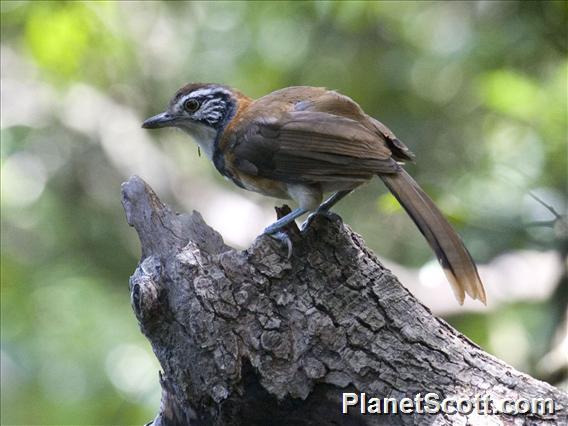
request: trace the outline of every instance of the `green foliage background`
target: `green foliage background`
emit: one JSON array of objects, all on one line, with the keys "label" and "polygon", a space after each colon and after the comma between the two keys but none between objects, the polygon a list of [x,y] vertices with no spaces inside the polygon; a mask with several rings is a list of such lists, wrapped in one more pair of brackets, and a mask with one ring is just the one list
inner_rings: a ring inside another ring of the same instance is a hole
[{"label": "green foliage background", "polygon": [[[552,228],[526,226],[531,221],[552,220],[550,213],[527,195],[531,189],[562,213],[566,210],[567,108],[567,2],[191,2],[1,2],[2,93],[1,159],[2,173],[2,424],[143,424],[157,413],[159,398],[157,366],[148,343],[141,336],[129,305],[128,280],[140,256],[137,238],[125,222],[120,204],[119,185],[129,174],[139,174],[155,188],[161,197],[182,210],[209,207],[214,196],[229,201],[235,192],[261,206],[266,217],[274,201],[243,193],[223,180],[203,158],[199,159],[189,138],[172,132],[148,134],[138,128],[143,118],[161,111],[175,90],[188,81],[212,81],[231,85],[254,97],[290,85],[316,85],[337,89],[358,101],[366,111],[388,125],[417,154],[417,162],[407,167],[456,225],[477,261],[488,262],[497,255],[516,249],[561,250]],[[380,255],[414,268],[431,259],[430,251],[383,186],[375,182],[356,192],[337,209]],[[492,343],[514,329],[520,331],[529,350],[509,360],[528,373],[536,375],[535,365],[548,348],[565,292],[559,291],[551,301],[505,304],[487,313],[455,315],[448,320],[486,349],[495,353]],[[216,210],[236,227],[243,226],[237,215],[221,203]],[[269,222],[251,228],[253,237]]]}]

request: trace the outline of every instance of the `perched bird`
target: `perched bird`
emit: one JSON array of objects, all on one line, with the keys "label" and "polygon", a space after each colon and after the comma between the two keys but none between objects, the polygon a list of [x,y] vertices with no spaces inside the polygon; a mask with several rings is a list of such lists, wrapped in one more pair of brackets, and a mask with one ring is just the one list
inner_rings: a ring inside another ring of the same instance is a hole
[{"label": "perched bird", "polygon": [[[384,124],[366,114],[356,102],[338,92],[321,88],[301,86],[284,88],[255,100],[225,85],[194,83],[183,87],[174,95],[166,111],[144,121],[143,128],[177,127],[192,136],[220,173],[242,188],[269,196],[296,201],[299,207],[266,228],[265,233],[274,235],[298,217],[307,212],[324,213],[354,189],[367,182],[375,175],[379,176],[413,220],[436,254],[459,302],[463,303],[466,294],[485,303],[486,297],[475,264],[460,238],[428,196],[401,166],[404,161],[413,159],[414,155]],[[323,194],[328,192],[334,193],[322,204]]]}]

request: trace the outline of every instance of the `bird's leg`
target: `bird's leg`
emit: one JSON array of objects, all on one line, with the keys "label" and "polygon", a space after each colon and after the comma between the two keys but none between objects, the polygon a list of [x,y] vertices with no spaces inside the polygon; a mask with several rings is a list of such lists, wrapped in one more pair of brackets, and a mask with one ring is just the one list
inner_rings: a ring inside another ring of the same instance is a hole
[{"label": "bird's leg", "polygon": [[272,224],[265,228],[263,233],[269,235],[274,234],[280,231],[285,227],[292,222],[297,218],[307,212],[307,210],[302,208],[297,208],[292,211]]},{"label": "bird's leg", "polygon": [[317,214],[319,213],[323,213],[328,211],[338,202],[350,193],[353,191],[351,190],[342,190],[344,191],[339,191],[335,193],[322,203],[317,209],[315,213]]},{"label": "bird's leg", "polygon": [[338,202],[353,191],[351,190],[345,190],[336,192],[326,200],[318,207],[314,213],[310,214],[304,223],[302,225],[300,230],[305,231],[315,216],[319,214],[323,214],[328,213],[331,208]]},{"label": "bird's leg", "polygon": [[285,244],[287,248],[287,258],[290,259],[292,252],[292,243],[287,233],[282,230],[291,223],[298,217],[307,212],[307,210],[302,208],[297,208],[284,216],[269,226],[264,230],[263,234],[268,235],[273,238]]}]

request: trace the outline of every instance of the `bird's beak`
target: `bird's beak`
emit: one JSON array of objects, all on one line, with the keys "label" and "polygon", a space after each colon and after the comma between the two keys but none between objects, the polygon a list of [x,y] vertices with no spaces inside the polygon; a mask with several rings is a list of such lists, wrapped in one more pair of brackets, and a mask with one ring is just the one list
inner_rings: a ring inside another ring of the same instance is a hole
[{"label": "bird's beak", "polygon": [[147,129],[151,129],[174,126],[175,116],[167,112],[163,112],[147,119],[143,123],[141,127]]}]

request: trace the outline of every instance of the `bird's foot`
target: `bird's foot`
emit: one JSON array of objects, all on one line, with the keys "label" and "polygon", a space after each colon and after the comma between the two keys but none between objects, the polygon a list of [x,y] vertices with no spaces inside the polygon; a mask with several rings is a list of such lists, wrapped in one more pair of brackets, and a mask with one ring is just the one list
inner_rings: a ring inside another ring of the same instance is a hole
[{"label": "bird's foot", "polygon": [[283,243],[287,249],[287,258],[290,259],[292,252],[293,245],[289,235],[289,233],[295,234],[299,231],[295,223],[295,219],[305,213],[306,213],[306,209],[300,208],[291,211],[289,207],[285,205],[281,208],[276,208],[278,219],[277,221],[265,228],[263,234],[271,237]]},{"label": "bird's foot", "polygon": [[283,231],[270,231],[271,225],[264,230],[263,234],[268,236],[283,244],[287,250],[287,259],[290,259],[292,254],[293,249],[293,245],[291,240],[287,233]]},{"label": "bird's foot", "polygon": [[338,218],[342,219],[337,214],[332,212],[328,209],[317,209],[315,212],[310,214],[307,218],[302,224],[300,229],[302,233],[305,233],[313,221],[318,215],[323,216],[331,220],[336,219],[334,218]]}]

